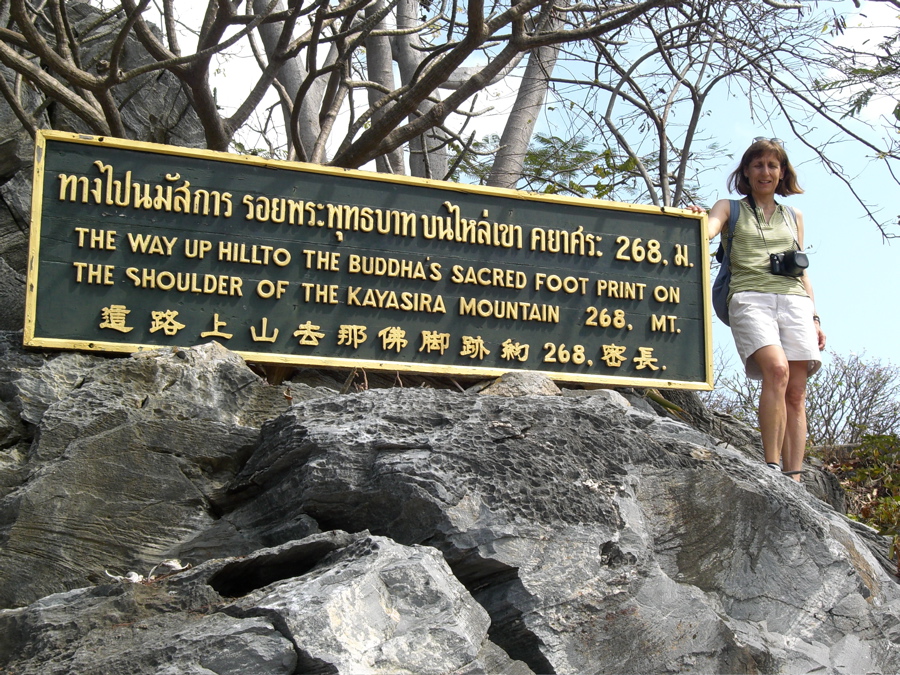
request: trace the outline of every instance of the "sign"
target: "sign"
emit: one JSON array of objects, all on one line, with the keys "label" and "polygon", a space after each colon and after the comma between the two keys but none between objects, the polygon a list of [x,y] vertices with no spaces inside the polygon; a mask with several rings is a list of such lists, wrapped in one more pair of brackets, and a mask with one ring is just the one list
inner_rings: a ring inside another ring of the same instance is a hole
[{"label": "sign", "polygon": [[36,149],[25,338],[25,346],[127,352],[215,340],[253,362],[489,377],[513,370],[540,371],[559,381],[709,390],[712,385],[708,247],[704,217],[680,210],[525,193],[120,140],[46,131],[39,133]]}]

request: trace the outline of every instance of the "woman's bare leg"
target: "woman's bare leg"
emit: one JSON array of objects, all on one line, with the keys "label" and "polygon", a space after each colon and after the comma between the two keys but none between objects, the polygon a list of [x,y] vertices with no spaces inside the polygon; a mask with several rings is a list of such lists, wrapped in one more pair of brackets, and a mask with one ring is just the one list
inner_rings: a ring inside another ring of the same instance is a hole
[{"label": "woman's bare leg", "polygon": [[[786,428],[782,451],[783,471],[801,471],[807,440],[806,399],[806,389],[808,369],[808,363],[804,361],[790,361],[789,366],[790,374],[785,396],[786,408]],[[790,476],[795,480],[800,481],[800,474]]]},{"label": "woman's bare leg", "polygon": [[776,345],[769,345],[758,350],[752,355],[761,369],[763,377],[758,416],[766,462],[778,464],[780,459],[785,440],[787,425],[787,416],[786,393],[790,373],[789,364],[781,347]]}]

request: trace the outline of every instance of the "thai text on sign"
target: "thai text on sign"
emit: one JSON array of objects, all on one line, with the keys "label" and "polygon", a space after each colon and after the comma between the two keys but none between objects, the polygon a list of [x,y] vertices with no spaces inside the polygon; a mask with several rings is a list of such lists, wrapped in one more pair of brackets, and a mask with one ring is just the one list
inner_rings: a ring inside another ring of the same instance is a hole
[{"label": "thai text on sign", "polygon": [[41,132],[37,146],[25,343],[31,346],[128,352],[163,346],[188,346],[214,339],[254,362],[357,368],[490,377],[511,370],[541,371],[560,381],[705,389],[711,386],[707,243],[702,218],[684,211],[485,188],[56,132]]}]

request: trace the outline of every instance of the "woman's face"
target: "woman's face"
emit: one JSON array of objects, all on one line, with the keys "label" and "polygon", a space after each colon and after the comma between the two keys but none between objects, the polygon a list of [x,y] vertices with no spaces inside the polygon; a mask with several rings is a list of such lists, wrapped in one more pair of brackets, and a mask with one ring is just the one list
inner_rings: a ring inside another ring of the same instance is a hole
[{"label": "woman's face", "polygon": [[753,195],[773,195],[784,175],[784,170],[777,156],[773,153],[766,153],[753,159],[744,171],[744,175],[748,180]]}]

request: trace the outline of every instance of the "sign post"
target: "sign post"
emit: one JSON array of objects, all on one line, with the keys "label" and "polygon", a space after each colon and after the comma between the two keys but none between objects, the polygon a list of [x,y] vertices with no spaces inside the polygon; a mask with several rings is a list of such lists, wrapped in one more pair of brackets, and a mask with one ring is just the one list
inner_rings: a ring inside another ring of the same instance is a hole
[{"label": "sign post", "polygon": [[708,243],[704,217],[681,210],[525,193],[44,130],[37,138],[25,336],[25,346],[127,352],[215,340],[253,362],[490,377],[514,370],[540,371],[559,381],[668,388],[711,389],[712,381]]}]

